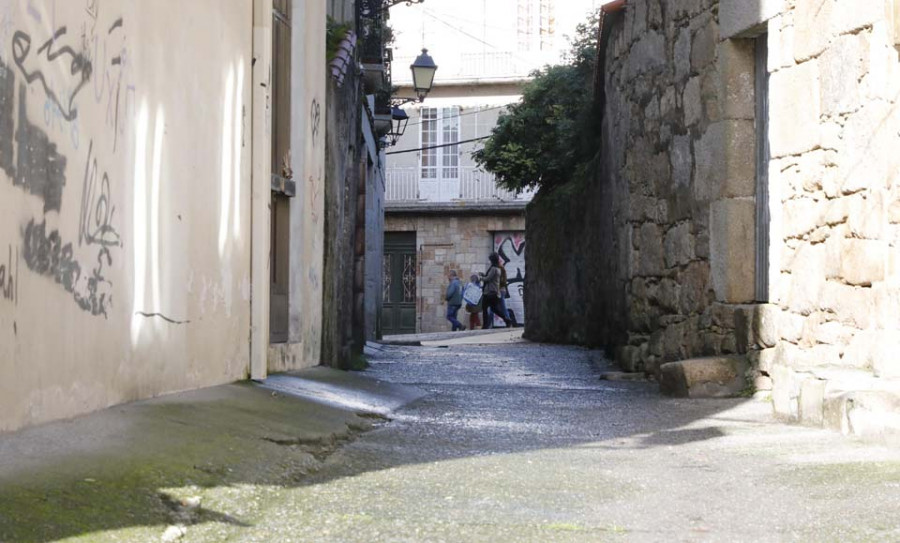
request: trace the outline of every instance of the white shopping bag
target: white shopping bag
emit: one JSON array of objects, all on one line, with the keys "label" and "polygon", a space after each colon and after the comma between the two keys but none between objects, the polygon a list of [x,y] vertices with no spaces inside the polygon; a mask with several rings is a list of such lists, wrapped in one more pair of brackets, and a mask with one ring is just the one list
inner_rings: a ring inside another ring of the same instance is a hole
[{"label": "white shopping bag", "polygon": [[474,306],[478,305],[481,300],[483,292],[480,287],[473,283],[468,283],[463,293],[463,299],[466,304],[469,304]]}]

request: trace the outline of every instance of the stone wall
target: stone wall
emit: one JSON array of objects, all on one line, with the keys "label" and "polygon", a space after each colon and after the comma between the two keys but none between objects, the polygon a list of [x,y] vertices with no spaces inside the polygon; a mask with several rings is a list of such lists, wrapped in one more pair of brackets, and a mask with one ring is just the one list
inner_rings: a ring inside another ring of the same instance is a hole
[{"label": "stone wall", "polygon": [[[378,335],[382,270],[384,199],[384,155],[380,135],[375,132],[373,114],[373,96],[367,93],[366,73],[351,69],[341,81],[330,77],[322,125],[325,132],[325,143],[324,238],[322,364],[343,369],[354,367],[366,341],[375,339]],[[353,0],[330,0],[328,14],[336,20],[353,26],[361,23]]]},{"label": "stone wall", "polygon": [[456,270],[464,283],[472,273],[485,271],[488,266],[488,257],[494,249],[494,232],[525,231],[525,218],[523,212],[505,215],[494,214],[474,215],[431,215],[425,214],[409,215],[387,214],[385,232],[416,232],[419,273],[417,279],[417,331],[421,333],[449,331],[451,325],[445,320],[446,306],[444,295],[447,285],[447,276],[450,270]]},{"label": "stone wall", "polygon": [[[752,384],[758,389],[771,389],[777,414],[861,434],[883,428],[887,419],[873,413],[896,405],[900,317],[900,200],[898,140],[900,121],[896,100],[900,94],[896,27],[900,8],[894,1],[806,0],[701,0],[671,3],[654,0],[631,0],[623,13],[607,18],[604,61],[603,143],[597,171],[549,194],[540,193],[528,210],[529,266],[529,338],[606,345],[626,369],[654,374],[662,362],[706,355],[745,353],[753,363]],[[765,40],[768,50],[770,128],[760,141],[769,141],[767,200],[757,201],[757,110],[755,60],[757,40]],[[768,294],[757,292],[756,252],[768,256]],[[767,223],[771,241],[758,249],[756,236]],[[758,223],[757,213],[765,210],[772,219]]]},{"label": "stone wall", "polygon": [[[553,193],[540,195],[529,209],[532,272],[528,292],[547,292],[550,284],[539,276],[564,268],[563,311],[553,307],[555,295],[530,296],[528,312],[542,314],[527,325],[527,335],[536,339],[559,339],[609,347],[628,370],[655,373],[660,363],[696,356],[737,352],[734,315],[742,303],[753,302],[753,229],[740,226],[739,217],[754,213],[753,112],[753,56],[737,46],[719,42],[716,1],[669,4],[654,0],[631,1],[623,14],[607,18],[605,29],[605,77],[602,149],[598,166],[583,179]],[[747,93],[748,108],[735,107],[726,98]],[[538,243],[547,251],[539,257],[547,264],[544,273],[535,273]],[[575,257],[574,263],[561,265],[562,251]],[[726,226],[721,232],[711,236],[711,223]],[[744,259],[743,266],[729,266],[729,259]],[[552,232],[562,226],[563,235]],[[749,259],[740,253],[749,249]]]},{"label": "stone wall", "polygon": [[322,364],[340,368],[348,368],[355,350],[361,350],[363,345],[354,345],[355,315],[355,280],[357,264],[356,236],[358,214],[364,213],[364,209],[358,209],[358,199],[365,182],[364,172],[365,154],[360,127],[361,94],[358,76],[350,74],[340,87],[335,81],[329,81],[324,116],[326,131],[326,158],[324,199],[326,203],[324,217],[325,232],[324,263]]},{"label": "stone wall", "polygon": [[826,423],[860,435],[876,430],[885,422],[874,414],[898,388],[892,380],[900,377],[900,289],[900,156],[897,152],[900,129],[900,73],[894,15],[900,12],[900,2],[799,1],[786,3],[782,11],[769,22],[772,112],[771,147],[771,186],[778,191],[773,196],[773,281],[771,318],[778,332],[773,348],[760,352],[760,369],[773,377],[776,412],[812,424]]}]

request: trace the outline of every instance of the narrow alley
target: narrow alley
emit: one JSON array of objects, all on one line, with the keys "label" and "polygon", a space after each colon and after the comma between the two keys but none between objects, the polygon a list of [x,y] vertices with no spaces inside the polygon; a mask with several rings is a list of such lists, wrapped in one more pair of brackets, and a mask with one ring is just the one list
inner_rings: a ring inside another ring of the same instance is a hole
[{"label": "narrow alley", "polygon": [[900,541],[900,18],[900,0],[0,0],[0,543],[190,542],[394,543]]},{"label": "narrow alley", "polygon": [[369,375],[395,383],[410,384],[430,394],[394,415],[394,420],[338,452],[303,490],[289,495],[265,524],[272,534],[293,531],[292,519],[304,519],[295,541],[789,541],[894,541],[900,538],[900,451],[853,442],[831,432],[781,424],[772,419],[770,403],[748,400],[684,400],[661,398],[654,383],[600,381],[607,364],[598,351],[526,343],[510,345],[460,345],[448,347],[388,347],[374,359]]},{"label": "narrow alley", "polygon": [[[88,428],[109,426],[106,413],[23,432],[0,443],[0,489],[0,541],[184,541],[189,542],[250,541],[418,542],[423,541],[893,541],[900,537],[900,451],[848,438],[834,432],[777,423],[767,402],[749,399],[683,400],[660,397],[650,381],[604,381],[599,378],[609,366],[598,350],[528,343],[466,344],[456,340],[445,346],[376,346],[369,369],[356,377],[352,388],[414,400],[384,417],[288,405],[278,417],[242,400],[189,396],[174,400],[141,424],[125,407],[113,433],[92,442],[90,454],[75,454]],[[306,417],[299,425],[349,424],[355,431],[311,450],[314,440],[274,438],[277,428]],[[72,442],[69,461],[53,466],[46,451],[20,455],[27,442]],[[158,453],[145,451],[133,435],[135,427],[164,441]],[[11,475],[29,473],[18,492]],[[263,399],[279,395],[256,386]],[[487,343],[495,336],[478,336],[468,341]],[[171,441],[184,432],[189,446]],[[216,441],[204,449],[207,431]]]}]

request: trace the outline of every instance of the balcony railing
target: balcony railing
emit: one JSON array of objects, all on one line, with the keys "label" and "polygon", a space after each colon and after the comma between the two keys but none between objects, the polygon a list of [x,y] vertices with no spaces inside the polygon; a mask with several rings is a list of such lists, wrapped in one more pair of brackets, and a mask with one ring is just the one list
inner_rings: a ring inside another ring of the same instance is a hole
[{"label": "balcony railing", "polygon": [[[541,67],[542,63],[537,60],[529,64],[514,52],[492,52],[488,53],[460,53],[441,56],[440,68],[436,74],[437,82],[444,80],[515,78],[527,78],[532,71]],[[396,74],[394,83],[406,87],[412,83],[411,74],[407,67],[413,63],[415,56],[398,56],[394,58],[396,66],[404,68]]]},{"label": "balcony railing", "polygon": [[[386,173],[386,201],[449,201],[456,200],[479,201],[495,200],[508,201],[527,201],[532,199],[534,191],[515,192],[499,187],[493,175],[473,167],[458,167],[459,175],[458,179],[420,180],[420,168],[387,168]],[[432,183],[441,185],[440,190],[422,191],[423,186]],[[439,198],[424,196],[426,192],[432,194],[441,194]]]}]

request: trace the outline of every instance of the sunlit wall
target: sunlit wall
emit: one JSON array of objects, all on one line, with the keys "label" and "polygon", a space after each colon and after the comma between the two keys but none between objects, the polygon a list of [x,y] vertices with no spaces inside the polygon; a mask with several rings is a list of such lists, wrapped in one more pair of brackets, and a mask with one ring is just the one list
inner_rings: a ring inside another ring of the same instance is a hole
[{"label": "sunlit wall", "polygon": [[0,254],[0,431],[76,414],[128,400],[234,380],[246,375],[249,354],[250,230],[250,81],[252,45],[252,0],[177,0],[80,2],[37,0],[0,4]]}]

